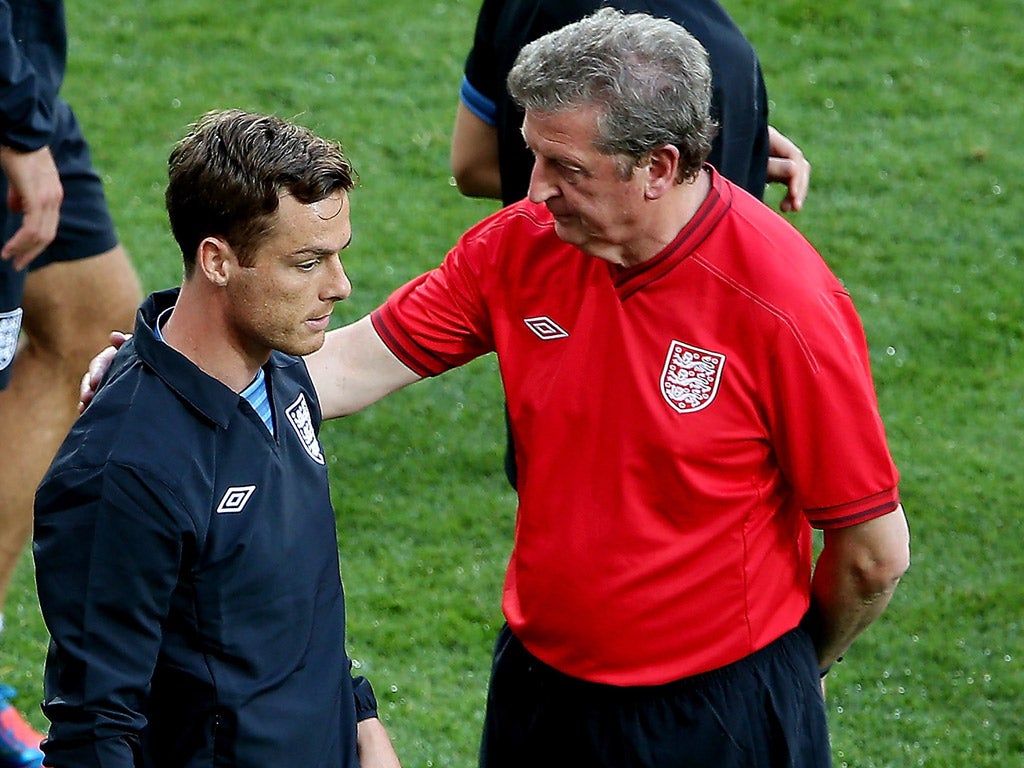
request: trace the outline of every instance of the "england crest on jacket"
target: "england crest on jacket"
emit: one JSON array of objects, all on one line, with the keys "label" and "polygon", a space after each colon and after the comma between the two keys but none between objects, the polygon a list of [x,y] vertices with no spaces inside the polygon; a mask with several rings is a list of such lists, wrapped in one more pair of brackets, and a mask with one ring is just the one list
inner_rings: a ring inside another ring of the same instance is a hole
[{"label": "england crest on jacket", "polygon": [[717,394],[725,361],[725,355],[689,345],[679,341],[673,340],[670,345],[661,377],[660,385],[662,394],[667,403],[677,412],[686,413],[698,411],[708,406]]},{"label": "england crest on jacket", "polygon": [[308,455],[319,464],[324,465],[325,461],[322,449],[317,437],[308,403],[304,394],[300,392],[294,402],[286,408],[286,414],[289,422],[299,437]]}]

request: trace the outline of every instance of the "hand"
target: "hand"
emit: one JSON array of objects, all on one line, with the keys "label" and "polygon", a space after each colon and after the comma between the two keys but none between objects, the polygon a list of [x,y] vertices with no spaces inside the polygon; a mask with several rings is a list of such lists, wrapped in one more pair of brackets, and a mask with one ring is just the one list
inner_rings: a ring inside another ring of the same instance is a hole
[{"label": "hand", "polygon": [[83,376],[80,386],[80,400],[78,404],[79,415],[83,412],[94,397],[105,374],[109,368],[118,350],[132,335],[117,331],[112,331],[109,338],[111,345],[105,348],[90,361],[87,372]]},{"label": "hand", "polygon": [[788,212],[801,210],[809,188],[811,169],[811,165],[797,145],[773,127],[769,125],[769,155],[767,173],[768,182],[786,184],[788,191],[780,203],[781,210]]},{"label": "hand", "polygon": [[21,226],[0,250],[0,258],[11,261],[16,269],[23,269],[55,239],[64,189],[48,146],[31,152],[20,152],[10,147],[0,147],[0,166],[8,181],[7,206],[13,212],[25,214]]},{"label": "hand", "polygon": [[381,721],[377,718],[369,718],[358,722],[357,727],[357,749],[360,765],[364,768],[402,768],[399,759],[388,734]]}]

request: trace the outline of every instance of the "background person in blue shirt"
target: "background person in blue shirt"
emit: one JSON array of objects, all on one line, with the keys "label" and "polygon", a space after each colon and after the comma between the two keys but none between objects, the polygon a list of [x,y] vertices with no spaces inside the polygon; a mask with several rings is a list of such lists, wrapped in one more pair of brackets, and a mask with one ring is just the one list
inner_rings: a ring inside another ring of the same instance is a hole
[{"label": "background person in blue shirt", "polygon": [[274,117],[225,110],[205,115],[171,153],[166,197],[171,226],[184,258],[183,286],[149,296],[140,310],[134,333],[86,414],[77,421],[36,494],[35,551],[40,606],[52,639],[46,665],[44,711],[52,724],[43,748],[50,767],[317,766],[321,768],[395,768],[399,764],[366,679],[352,677],[344,645],[345,612],[325,460],[317,435],[322,415],[302,356],[320,348],[333,308],[352,291],[339,257],[351,238],[348,196],[354,172],[338,145]]}]

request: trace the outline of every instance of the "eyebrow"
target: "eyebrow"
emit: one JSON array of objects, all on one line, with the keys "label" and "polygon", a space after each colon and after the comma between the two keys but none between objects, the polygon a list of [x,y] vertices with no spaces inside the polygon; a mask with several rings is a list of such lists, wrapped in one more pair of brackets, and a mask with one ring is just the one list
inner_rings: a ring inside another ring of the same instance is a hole
[{"label": "eyebrow", "polygon": [[527,148],[534,156],[542,156],[546,159],[557,163],[573,170],[585,173],[589,173],[586,164],[575,157],[565,153],[559,152],[554,154],[541,152],[530,143],[526,136],[525,125],[520,127],[520,133]]},{"label": "eyebrow", "polygon": [[322,247],[306,247],[298,249],[290,254],[293,256],[300,256],[304,255],[317,256],[332,256],[348,248],[352,242],[353,238],[351,233],[348,238],[338,251],[330,248]]}]

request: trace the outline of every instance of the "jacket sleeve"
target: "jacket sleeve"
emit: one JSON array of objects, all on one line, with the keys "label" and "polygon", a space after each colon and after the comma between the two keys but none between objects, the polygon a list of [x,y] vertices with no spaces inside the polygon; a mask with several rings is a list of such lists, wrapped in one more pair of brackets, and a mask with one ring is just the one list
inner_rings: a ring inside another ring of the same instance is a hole
[{"label": "jacket sleeve", "polygon": [[352,678],[353,691],[357,722],[378,716],[378,704],[371,684],[364,676],[358,676]]},{"label": "jacket sleeve", "polygon": [[54,127],[53,105],[49,102],[39,75],[21,49],[14,35],[11,9],[7,0],[0,0],[0,144],[11,147],[19,151],[33,151],[47,145],[50,141]]},{"label": "jacket sleeve", "polygon": [[172,491],[140,476],[131,468],[109,463],[97,469],[71,469],[46,479],[37,493],[34,549],[40,606],[52,639],[45,668],[43,711],[52,724],[42,747],[48,766],[83,768],[130,768],[141,764],[140,735],[146,725],[146,699],[161,645],[163,620],[167,616],[182,564],[190,524],[177,512]]}]

